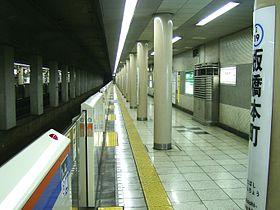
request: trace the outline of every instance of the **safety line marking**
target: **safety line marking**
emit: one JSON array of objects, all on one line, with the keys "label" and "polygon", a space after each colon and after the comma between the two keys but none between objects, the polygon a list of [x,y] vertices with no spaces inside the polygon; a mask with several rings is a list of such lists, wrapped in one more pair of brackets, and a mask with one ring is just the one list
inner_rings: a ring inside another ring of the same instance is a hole
[{"label": "safety line marking", "polygon": [[117,90],[117,94],[118,98],[125,124],[129,139],[136,165],[142,187],[147,205],[149,210],[168,210],[173,209],[170,201],[166,192],[156,171],[149,157],[144,145],[131,117],[126,108],[122,98],[118,89]]},{"label": "safety line marking", "polygon": [[122,210],[125,208],[121,207],[98,207],[98,210]]},{"label": "safety line marking", "polygon": [[118,137],[116,132],[106,132],[106,138],[105,147],[111,147],[118,146]]}]

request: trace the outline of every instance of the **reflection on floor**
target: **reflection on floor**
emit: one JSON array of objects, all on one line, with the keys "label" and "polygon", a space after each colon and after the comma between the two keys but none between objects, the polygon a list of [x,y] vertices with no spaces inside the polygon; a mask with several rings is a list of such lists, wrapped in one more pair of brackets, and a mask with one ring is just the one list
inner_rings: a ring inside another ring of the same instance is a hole
[{"label": "reflection on floor", "polygon": [[[148,153],[156,169],[172,203],[174,209],[180,209],[184,210],[191,209],[212,209],[214,210],[221,209],[227,210],[232,209],[244,209],[246,190],[248,141],[217,127],[204,126],[192,120],[192,116],[176,109],[172,109],[172,121],[173,125],[172,132],[172,142],[173,146],[172,150],[164,151],[153,150],[153,99],[149,97],[148,104],[148,122],[136,121],[137,109],[129,109],[129,104],[125,102],[126,106],[143,141],[147,148]],[[120,146],[116,150],[118,161],[118,170],[129,170],[134,171],[133,175],[127,171],[127,178],[137,175],[131,153],[127,139],[127,137],[118,105],[116,104],[117,109],[116,117],[118,121],[116,124]],[[137,178],[137,186],[122,187],[124,194],[130,194],[127,198],[141,194],[141,187]],[[124,205],[128,205],[131,207],[140,207],[138,198],[133,197],[127,204],[124,198]],[[118,175],[122,183],[126,180],[125,176],[121,177]],[[130,179],[124,183],[126,186],[130,185]],[[140,205],[144,204],[144,199],[141,198]],[[125,163],[122,162],[125,158]]]},{"label": "reflection on floor", "polygon": [[[144,197],[138,174],[133,157],[127,134],[122,115],[119,105],[117,100],[115,100],[114,106],[116,118],[115,129],[118,135],[118,145],[115,150],[116,156],[115,154],[116,162],[116,176],[117,174],[116,183],[117,193],[116,198],[117,196],[117,201],[116,206],[124,206],[124,210],[143,210],[147,209],[146,203]],[[114,99],[117,99],[116,93],[114,93]]]}]

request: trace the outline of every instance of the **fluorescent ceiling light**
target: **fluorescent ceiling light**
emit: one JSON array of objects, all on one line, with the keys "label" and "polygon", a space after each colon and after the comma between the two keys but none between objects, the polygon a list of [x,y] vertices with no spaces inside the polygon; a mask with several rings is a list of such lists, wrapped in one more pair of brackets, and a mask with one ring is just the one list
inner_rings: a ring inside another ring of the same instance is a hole
[{"label": "fluorescent ceiling light", "polygon": [[24,67],[30,67],[30,65],[21,63],[16,63],[15,61],[14,65],[16,65]]},{"label": "fluorescent ceiling light", "polygon": [[115,61],[114,72],[115,73],[117,69],[120,59],[125,42],[130,25],[132,20],[137,3],[138,0],[126,0],[125,5],[123,17],[122,22],[121,30],[119,40],[117,53]]},{"label": "fluorescent ceiling light", "polygon": [[238,5],[240,4],[235,2],[234,2],[230,2],[228,3],[211,14],[197,23],[196,25],[198,26],[202,26],[206,24],[223,14],[232,9]]},{"label": "fluorescent ceiling light", "polygon": [[172,38],[172,43],[174,43],[182,39],[182,37],[178,36],[176,36]]}]

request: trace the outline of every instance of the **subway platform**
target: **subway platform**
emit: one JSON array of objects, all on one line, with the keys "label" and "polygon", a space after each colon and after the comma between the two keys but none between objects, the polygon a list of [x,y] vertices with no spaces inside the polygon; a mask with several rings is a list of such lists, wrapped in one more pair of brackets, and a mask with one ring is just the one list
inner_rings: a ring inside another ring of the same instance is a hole
[{"label": "subway platform", "polygon": [[113,96],[113,105],[115,116],[115,130],[118,136],[118,146],[115,147],[116,167],[116,206],[122,206],[126,209],[168,209],[223,210],[244,209],[246,193],[247,161],[248,141],[215,126],[204,126],[192,120],[192,116],[175,108],[172,109],[172,149],[164,151],[153,150],[153,98],[149,97],[148,102],[148,121],[136,121],[136,109],[130,109],[128,104],[115,85]]}]

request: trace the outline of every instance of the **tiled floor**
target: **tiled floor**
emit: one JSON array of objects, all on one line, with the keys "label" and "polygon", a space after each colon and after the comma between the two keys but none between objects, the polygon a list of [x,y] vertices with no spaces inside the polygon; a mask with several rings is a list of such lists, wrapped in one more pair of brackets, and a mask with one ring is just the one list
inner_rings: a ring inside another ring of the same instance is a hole
[{"label": "tiled floor", "polygon": [[[246,191],[247,163],[247,159],[248,141],[217,127],[204,126],[192,120],[192,116],[173,108],[172,112],[173,116],[172,142],[173,146],[172,150],[166,151],[153,150],[153,99],[149,97],[148,104],[148,108],[149,114],[147,122],[136,121],[136,109],[132,110],[126,102],[126,106],[136,126],[144,144],[166,190],[174,208],[185,210],[189,209],[196,210],[210,209],[217,210],[223,210],[244,209]],[[128,149],[129,145],[127,141],[127,137],[118,106],[117,109],[117,120],[120,119],[116,124],[119,135],[119,144],[123,144],[118,149],[117,158],[126,160],[126,162],[118,161],[118,170],[127,170],[128,181],[123,182],[126,178],[122,177],[123,193],[126,198],[135,203],[126,203],[130,207],[141,207],[143,199],[138,200],[133,194],[126,192],[127,189],[135,189],[138,196],[139,182],[136,180],[136,185],[131,186],[129,178],[134,176],[129,174],[130,170],[135,173],[134,167],[130,168],[129,166],[134,164],[131,153]]]}]

